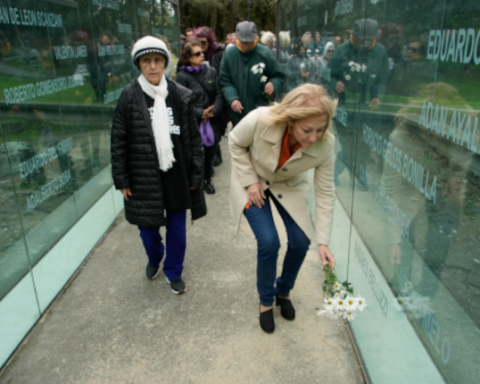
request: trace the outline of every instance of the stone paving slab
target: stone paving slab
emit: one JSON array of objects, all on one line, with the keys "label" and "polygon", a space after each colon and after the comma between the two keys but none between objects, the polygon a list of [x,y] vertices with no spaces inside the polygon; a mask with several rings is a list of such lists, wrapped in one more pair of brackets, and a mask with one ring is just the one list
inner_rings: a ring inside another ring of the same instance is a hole
[{"label": "stone paving slab", "polygon": [[[128,224],[122,214],[101,243],[96,247],[78,275],[58,299],[0,377],[0,384],[143,383],[273,384],[278,383],[365,383],[345,322],[317,317],[316,313],[321,303],[322,267],[316,251],[309,252],[291,296],[297,310],[297,318],[292,323],[284,320],[275,308],[276,331],[270,335],[263,333],[258,324],[258,297],[255,284],[255,239],[247,223],[243,221],[240,234],[236,237],[228,205],[230,162],[226,139],[221,142],[225,162],[215,169],[214,183],[218,193],[207,198],[209,212],[207,217],[188,225],[187,252],[183,277],[188,287],[187,293],[180,296],[173,295],[162,272],[155,281],[146,280],[144,270],[147,260],[137,228]],[[276,216],[282,240],[281,256],[285,251],[285,236],[283,227]],[[279,257],[280,268],[283,257]]]}]

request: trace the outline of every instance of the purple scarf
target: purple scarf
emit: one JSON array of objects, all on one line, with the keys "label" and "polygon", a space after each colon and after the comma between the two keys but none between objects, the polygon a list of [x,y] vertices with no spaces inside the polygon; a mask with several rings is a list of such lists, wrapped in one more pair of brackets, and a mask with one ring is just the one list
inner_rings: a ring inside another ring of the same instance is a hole
[{"label": "purple scarf", "polygon": [[194,73],[198,74],[199,73],[205,68],[205,64],[203,64],[203,65],[199,67],[185,66],[181,66],[180,69],[183,70],[188,71],[186,72]]}]

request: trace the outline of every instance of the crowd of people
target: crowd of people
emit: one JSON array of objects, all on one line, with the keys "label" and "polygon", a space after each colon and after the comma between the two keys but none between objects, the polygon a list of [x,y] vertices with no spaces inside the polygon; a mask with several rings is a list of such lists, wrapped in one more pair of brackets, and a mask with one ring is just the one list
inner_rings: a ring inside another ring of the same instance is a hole
[{"label": "crowd of people", "polygon": [[[131,49],[132,60],[142,74],[125,87],[117,106],[112,128],[112,169],[115,185],[124,195],[126,220],[138,227],[149,260],[145,274],[150,280],[157,277],[165,255],[163,270],[174,294],[182,294],[187,289],[182,277],[186,246],[186,211],[190,208],[193,221],[207,215],[205,195],[216,193],[212,180],[214,168],[223,162],[219,144],[229,122],[233,125],[228,139],[232,162],[230,192],[231,213],[238,228],[242,214],[247,220],[257,240],[257,285],[260,301],[260,326],[267,334],[274,331],[273,302],[279,305],[284,319],[293,320],[296,313],[289,295],[311,242],[316,242],[322,263],[334,266],[335,260],[328,246],[332,227],[334,200],[335,139],[332,133],[332,119],[335,114],[337,102],[344,103],[346,91],[359,92],[361,101],[374,107],[379,105],[380,88],[392,77],[389,54],[396,55],[395,48],[378,44],[379,26],[375,20],[361,18],[345,35],[322,39],[321,34],[306,32],[294,42],[288,31],[280,31],[278,45],[275,34],[269,31],[258,32],[255,24],[249,21],[239,22],[234,33],[226,35],[221,45],[210,27],[188,28],[182,36],[182,53],[176,61],[167,43],[159,38],[148,36],[137,41]],[[287,229],[288,245],[282,270],[277,279],[276,266],[280,244],[272,215],[271,202],[275,205]],[[308,169],[314,169],[316,229],[312,224],[308,209],[309,184],[304,175]],[[166,250],[159,232],[160,226],[166,226]],[[165,76],[174,67],[176,83]]]}]

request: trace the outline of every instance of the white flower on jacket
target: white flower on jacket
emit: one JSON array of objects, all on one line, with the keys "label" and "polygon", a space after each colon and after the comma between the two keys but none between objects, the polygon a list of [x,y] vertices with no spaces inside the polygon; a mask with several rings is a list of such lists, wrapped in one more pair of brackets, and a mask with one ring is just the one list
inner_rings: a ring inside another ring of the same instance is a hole
[{"label": "white flower on jacket", "polygon": [[266,83],[268,79],[267,76],[263,76],[261,79],[261,81],[262,83]]}]

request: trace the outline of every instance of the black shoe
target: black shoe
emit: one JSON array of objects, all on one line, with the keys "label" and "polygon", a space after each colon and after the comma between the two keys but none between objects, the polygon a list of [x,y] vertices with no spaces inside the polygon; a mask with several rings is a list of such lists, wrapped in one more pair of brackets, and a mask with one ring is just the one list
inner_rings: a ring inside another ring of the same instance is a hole
[{"label": "black shoe", "polygon": [[210,194],[215,194],[215,189],[213,185],[210,180],[206,180],[208,181],[205,181],[204,188],[205,193]]},{"label": "black shoe", "polygon": [[281,307],[281,316],[288,320],[294,320],[295,318],[295,310],[290,300],[282,298],[277,294],[276,295],[276,305]]},{"label": "black shoe", "polygon": [[146,267],[145,273],[147,278],[151,280],[155,279],[158,275],[160,271],[160,267],[159,266],[153,267],[155,266],[152,266],[148,263]]},{"label": "black shoe", "polygon": [[167,276],[166,279],[166,281],[171,287],[173,293],[179,295],[177,294],[182,294],[186,292],[187,289],[185,284],[181,278],[177,280],[174,281],[170,281]]},{"label": "black shoe", "polygon": [[260,325],[263,331],[270,334],[274,332],[275,324],[274,326],[273,308],[263,313],[261,311],[259,319],[260,321]]}]

